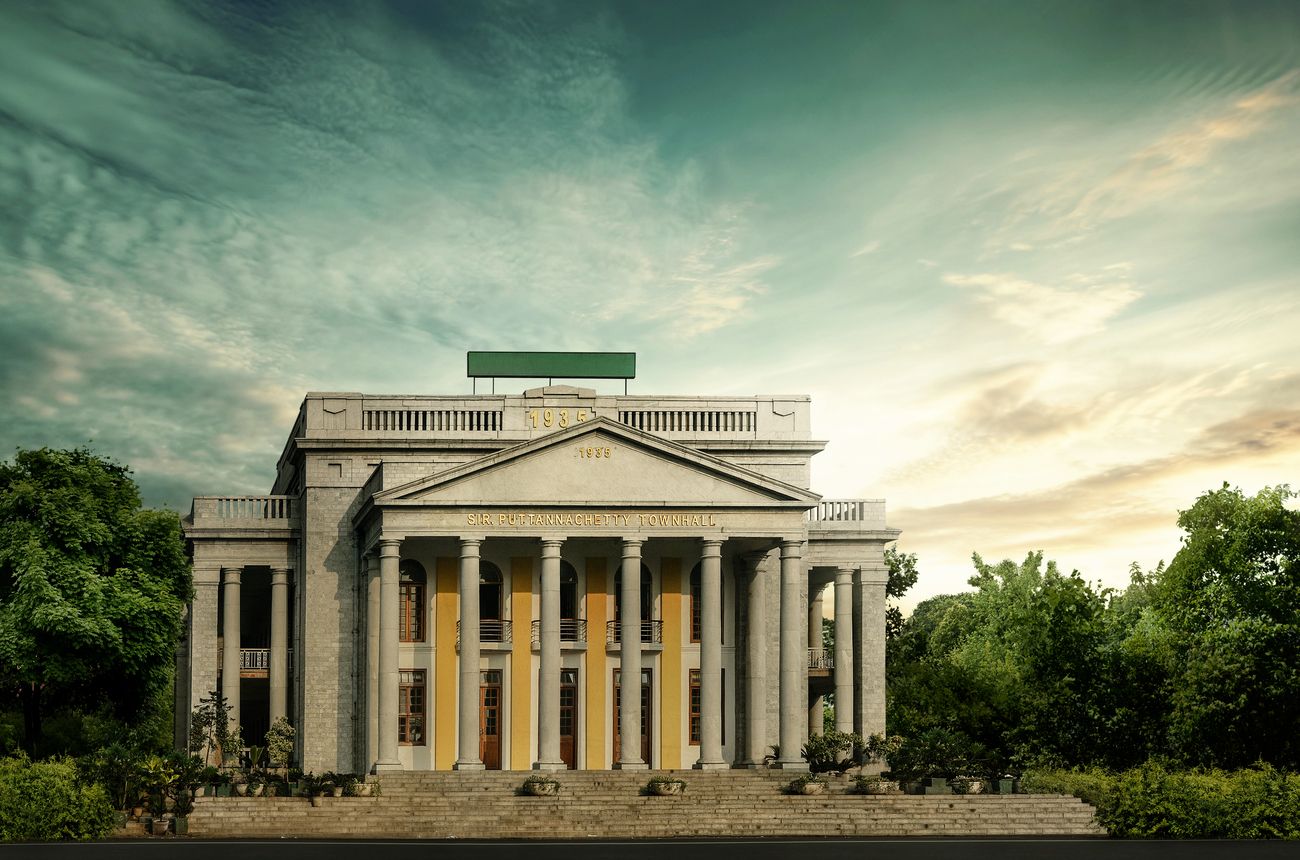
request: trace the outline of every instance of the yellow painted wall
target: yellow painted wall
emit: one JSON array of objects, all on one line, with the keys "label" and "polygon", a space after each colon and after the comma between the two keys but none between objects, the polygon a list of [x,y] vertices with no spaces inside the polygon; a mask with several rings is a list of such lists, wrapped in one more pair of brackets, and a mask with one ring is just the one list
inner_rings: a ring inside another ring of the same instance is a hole
[{"label": "yellow painted wall", "polygon": [[512,557],[510,562],[511,578],[511,616],[514,627],[514,632],[510,663],[511,667],[510,770],[527,770],[531,768],[532,704],[531,696],[532,678],[531,631],[532,609],[533,559],[529,557]]},{"label": "yellow painted wall", "polygon": [[663,636],[663,650],[660,661],[661,670],[660,689],[661,706],[659,715],[661,767],[671,769],[682,767],[682,661],[683,609],[686,604],[683,598],[682,585],[681,559],[664,557],[661,561],[661,573]]},{"label": "yellow painted wall", "polygon": [[585,769],[604,769],[608,767],[605,750],[605,731],[606,723],[605,704],[607,585],[608,581],[606,559],[599,557],[586,560],[586,612],[588,635],[588,647],[586,652],[585,691]]},{"label": "yellow painted wall", "polygon": [[439,557],[436,562],[435,588],[435,658],[432,702],[434,709],[434,769],[439,770],[450,770],[455,760],[458,678],[456,643],[456,626],[458,611],[458,593],[459,559],[454,557]]}]

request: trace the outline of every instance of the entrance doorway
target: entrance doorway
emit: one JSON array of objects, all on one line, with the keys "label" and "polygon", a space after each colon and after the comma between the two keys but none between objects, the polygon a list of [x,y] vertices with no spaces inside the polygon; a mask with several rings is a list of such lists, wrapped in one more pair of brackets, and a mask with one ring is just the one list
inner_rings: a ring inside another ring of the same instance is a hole
[{"label": "entrance doorway", "polygon": [[[641,672],[641,685],[640,698],[641,760],[652,768],[650,739],[652,730],[651,723],[651,706],[652,670],[644,667]],[[621,757],[621,705],[621,673],[619,669],[613,669],[613,688],[614,703],[613,714],[613,761],[618,762]]]},{"label": "entrance doorway", "polygon": [[502,706],[502,674],[500,670],[481,671],[480,704],[479,724],[480,728],[480,759],[488,770],[501,770],[500,741]]},{"label": "entrance doorway", "polygon": [[560,704],[559,723],[560,757],[569,769],[576,769],[576,759],[578,715],[578,669],[562,669],[560,675]]}]

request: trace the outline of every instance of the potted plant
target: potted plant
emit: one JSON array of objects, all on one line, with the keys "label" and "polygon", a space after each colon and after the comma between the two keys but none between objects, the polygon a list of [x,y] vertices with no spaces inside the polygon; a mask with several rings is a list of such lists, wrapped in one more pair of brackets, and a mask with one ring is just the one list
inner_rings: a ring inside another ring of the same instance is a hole
[{"label": "potted plant", "polygon": [[853,754],[855,749],[863,748],[864,743],[860,735],[852,732],[829,731],[821,735],[813,735],[801,749],[801,756],[808,761],[810,771],[815,774],[832,772],[843,773],[856,764]]},{"label": "potted plant", "polygon": [[265,745],[267,758],[271,767],[281,776],[287,775],[289,762],[293,752],[295,730],[284,717],[278,717],[272,724],[265,736]]},{"label": "potted plant", "polygon": [[654,776],[648,782],[645,788],[648,794],[658,796],[677,796],[684,792],[686,785],[685,781],[678,778],[666,776]]},{"label": "potted plant", "polygon": [[788,785],[787,790],[788,794],[809,795],[817,795],[825,792],[828,784],[826,779],[821,774],[809,773],[795,779]]},{"label": "potted plant", "polygon": [[321,798],[325,784],[323,777],[316,775],[313,771],[302,775],[300,782],[301,789],[303,793],[309,800],[312,806],[317,807],[321,805]]},{"label": "potted plant", "polygon": [[860,775],[854,778],[853,792],[857,794],[880,795],[901,793],[898,781],[870,776]]},{"label": "potted plant", "polygon": [[176,774],[170,762],[165,757],[154,755],[146,759],[141,765],[140,771],[143,785],[147,793],[147,804],[149,815],[149,831],[157,835],[167,832],[168,824],[166,817],[168,795],[176,780]]},{"label": "potted plant", "polygon": [[334,797],[342,797],[344,792],[345,784],[345,775],[331,771],[322,774],[322,791]]},{"label": "potted plant", "polygon": [[522,785],[522,794],[530,796],[556,796],[560,785],[558,780],[552,777],[535,774],[526,778]]}]

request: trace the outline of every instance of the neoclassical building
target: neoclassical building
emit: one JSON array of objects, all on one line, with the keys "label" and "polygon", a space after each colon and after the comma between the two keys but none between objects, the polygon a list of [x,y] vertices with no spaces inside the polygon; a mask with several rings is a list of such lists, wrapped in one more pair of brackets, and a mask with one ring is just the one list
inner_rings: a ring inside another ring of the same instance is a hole
[{"label": "neoclassical building", "polygon": [[[259,743],[273,718],[284,715],[297,727],[297,761],[309,770],[711,768],[759,765],[779,746],[778,766],[800,769],[799,751],[810,731],[821,731],[823,695],[834,692],[836,727],[868,734],[884,730],[885,546],[899,535],[886,526],[882,500],[824,500],[810,489],[810,460],[827,444],[811,437],[807,396],[657,397],[598,394],[591,389],[552,385],[515,395],[417,396],[309,393],[289,434],[270,496],[198,496],[184,526],[193,553],[194,591],[177,683],[178,737],[202,695],[222,689],[250,743]],[[823,601],[836,631],[834,652],[822,650]],[[637,695],[623,695],[626,679],[637,679]]]}]

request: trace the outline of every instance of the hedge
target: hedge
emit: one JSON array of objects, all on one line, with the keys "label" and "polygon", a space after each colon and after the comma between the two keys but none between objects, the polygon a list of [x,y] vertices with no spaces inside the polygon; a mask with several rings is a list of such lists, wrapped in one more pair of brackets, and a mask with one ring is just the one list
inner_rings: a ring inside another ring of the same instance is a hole
[{"label": "hedge", "polygon": [[101,785],[80,781],[74,762],[68,758],[55,758],[31,763],[24,754],[15,757],[0,759],[0,841],[35,841],[86,840],[104,838],[115,828],[114,813],[107,793]]}]

